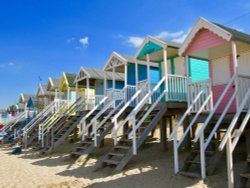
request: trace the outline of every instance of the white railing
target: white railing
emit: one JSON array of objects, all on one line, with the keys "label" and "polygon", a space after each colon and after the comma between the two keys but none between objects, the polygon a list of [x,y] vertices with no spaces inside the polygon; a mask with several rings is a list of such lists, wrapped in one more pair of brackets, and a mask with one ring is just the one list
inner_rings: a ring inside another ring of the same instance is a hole
[{"label": "white railing", "polygon": [[[240,115],[244,110],[245,105],[250,101],[250,88],[249,88],[244,97],[243,97],[238,110],[237,111],[230,124],[228,128],[226,133],[222,139],[222,140],[219,146],[219,150],[222,151],[224,149],[225,145],[229,138],[232,134],[234,129],[237,124],[238,119],[239,121]],[[238,141],[240,136],[242,133],[245,127],[247,122],[244,122],[244,119],[240,127],[235,136],[232,149],[233,151]],[[250,106],[248,109],[249,112],[250,108]],[[247,114],[248,116],[248,113]]]},{"label": "white railing", "polygon": [[99,109],[100,107],[105,105],[105,102],[106,104],[108,100],[108,96],[105,97],[101,100],[99,104],[95,105],[95,107],[88,112],[82,119],[79,124],[81,125],[81,127],[80,138],[81,136],[83,141],[85,138],[84,136],[85,132],[88,128],[87,129],[87,124],[86,122],[89,117],[93,115],[95,111]]},{"label": "white railing", "polygon": [[[33,130],[34,126],[37,126],[37,123],[42,119],[40,118],[50,117],[50,115],[56,113],[58,109],[57,109],[60,105],[60,104],[57,103],[63,103],[64,102],[66,105],[66,101],[59,101],[56,100],[52,102],[38,114],[37,115],[36,117],[32,119],[32,121],[27,124],[23,129],[23,142],[25,143],[25,147],[27,147],[28,135],[31,130]],[[39,131],[38,132],[38,136],[40,136]],[[38,128],[39,130],[39,126],[38,124]],[[61,105],[62,106],[62,104]]]},{"label": "white railing", "polygon": [[63,116],[64,111],[69,108],[68,101],[66,100],[59,99],[55,99],[55,111],[53,115],[48,117],[39,125],[38,132],[38,140],[41,141],[41,146],[44,147],[44,139],[45,135],[50,127],[48,127],[60,117]]},{"label": "white railing", "polygon": [[[143,81],[139,81],[138,84],[138,90],[139,90],[143,87],[148,88],[143,90],[142,91],[139,95],[138,97],[138,101],[142,101],[140,100],[143,99],[146,95],[150,89],[149,88],[149,81],[147,80],[141,80]],[[150,102],[149,100],[148,102]]]},{"label": "white railing", "polygon": [[166,79],[164,76],[159,82],[153,89],[151,92],[150,90],[138,104],[130,114],[130,118],[132,125],[132,132],[130,132],[129,137],[132,138],[133,146],[133,154],[136,155],[137,153],[137,139],[136,134],[137,130],[142,124],[148,116],[154,109],[165,95],[166,93],[166,89],[162,92],[160,94],[157,99],[153,102],[152,103],[150,107],[140,119],[136,120],[136,115],[137,115],[139,111],[141,111],[146,103],[154,96],[156,92],[159,92],[160,87],[165,84]]},{"label": "white railing", "polygon": [[[203,93],[201,97],[199,99],[194,105],[193,103],[192,110],[193,112],[197,112],[200,108],[201,106],[207,98],[211,93],[212,92],[210,80],[202,80],[202,81],[190,83],[188,86],[188,101],[190,102],[194,101],[194,99],[200,91],[203,91]],[[213,102],[212,97],[211,99],[204,108],[204,111],[210,111],[213,107]]]},{"label": "white railing", "polygon": [[22,112],[16,116],[15,116],[13,120],[9,122],[9,124],[5,126],[3,126],[5,127],[1,130],[5,132],[12,129],[17,123],[23,120],[28,116],[26,114],[28,113],[25,111],[23,112]]},{"label": "white railing", "polygon": [[246,93],[242,99],[235,115],[227,130],[227,131],[222,139],[218,149],[221,151],[224,149],[225,145],[227,145],[227,165],[228,183],[228,187],[233,188],[234,186],[234,180],[233,161],[233,152],[246,126],[249,121],[250,117],[250,108],[248,105],[248,109],[246,114],[239,128],[234,136],[234,139],[232,136],[235,129],[238,121],[242,112],[245,111],[246,105],[249,103],[250,99],[250,89],[249,87]]},{"label": "white railing", "polygon": [[104,97],[104,95],[95,95],[95,105],[98,105]]},{"label": "white railing", "polygon": [[[234,100],[234,99],[237,95],[238,90],[235,90],[234,94],[231,96],[221,115],[213,129],[207,139],[205,140],[204,136],[204,132],[209,123],[214,115],[218,108],[221,104],[224,98],[235,81],[236,77],[236,74],[234,74],[226,86],[215,105],[214,106],[205,120],[205,121],[198,132],[194,139],[194,142],[197,142],[199,139],[200,145],[200,153],[201,177],[204,179],[206,176],[206,164],[205,153],[206,149],[211,141],[211,140],[213,137],[215,132],[216,132],[230,107],[232,104]],[[197,112],[196,116],[198,114]]]},{"label": "white railing", "polygon": [[[132,97],[133,97],[136,92],[136,86],[128,85],[127,86],[125,89],[125,99],[127,103]],[[131,106],[135,106],[136,103],[135,102],[130,104]]]},{"label": "white railing", "polygon": [[[238,75],[238,78],[237,79],[239,92],[238,97],[238,101],[240,105],[245,95],[250,87],[250,76]],[[247,110],[250,106],[250,101],[248,101],[245,105],[244,109],[242,110]]]},{"label": "white railing", "polygon": [[194,140],[196,142],[197,142],[201,135],[204,131],[210,121],[217,110],[219,106],[220,106],[224,98],[228,92],[230,88],[234,82],[236,77],[235,73],[232,78],[230,80],[222,93],[219,98],[211,112],[210,112],[208,117],[206,119],[203,125],[196,136]]},{"label": "white railing", "polygon": [[188,81],[186,80],[189,79],[185,76],[175,75],[168,75],[168,94],[168,100],[171,101],[187,101],[187,85]]},{"label": "white railing", "polygon": [[[99,123],[100,124],[97,124],[97,120],[100,116],[100,114],[98,118],[98,115],[94,118],[93,123],[94,127],[93,125],[93,130],[90,135],[93,136],[94,136],[94,144],[96,148],[98,144],[97,141],[97,137],[98,131],[104,124],[114,113],[115,112],[120,108],[121,108],[122,104],[124,104],[124,100],[121,100],[117,106],[116,104],[116,107],[111,110]],[[117,102],[116,101],[112,101],[109,105],[110,106],[105,108],[107,109],[112,106],[114,105],[112,104]],[[105,112],[104,110],[102,113]]]},{"label": "white railing", "polygon": [[117,141],[117,135],[120,129],[125,125],[127,121],[129,121],[130,116],[126,116],[128,117],[123,121],[119,122],[118,121],[119,118],[129,106],[136,106],[137,102],[141,102],[139,100],[141,93],[145,93],[145,91],[148,91],[148,86],[146,82],[145,83],[144,85],[141,85],[140,90],[139,88],[136,92],[126,103],[114,117],[113,117],[112,121],[114,124],[114,129],[112,135],[112,136],[114,139],[116,145]]}]

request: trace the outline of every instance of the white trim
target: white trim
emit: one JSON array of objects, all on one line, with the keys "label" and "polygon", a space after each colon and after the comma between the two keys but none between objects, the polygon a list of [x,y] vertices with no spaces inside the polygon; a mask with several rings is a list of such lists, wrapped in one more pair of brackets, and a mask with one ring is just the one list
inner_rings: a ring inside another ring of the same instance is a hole
[{"label": "white trim", "polygon": [[[103,69],[104,71],[110,69],[110,68],[119,66],[123,64],[129,63],[128,62],[126,59],[116,52],[112,52],[112,53],[109,58],[106,62]],[[120,62],[120,64],[118,62],[115,66],[113,65],[112,65],[111,61],[114,57],[118,59]]]},{"label": "white trim", "polygon": [[150,41],[158,45],[164,49],[165,48],[167,48],[167,43],[160,40],[156,38],[151,36],[147,36],[142,43],[139,48],[136,52],[134,56],[134,57],[136,60],[139,54],[146,44]]},{"label": "white trim", "polygon": [[219,36],[226,40],[226,41],[230,41],[232,37],[232,34],[227,31],[203,18],[199,18],[199,19],[194,26],[191,31],[186,38],[183,43],[179,50],[179,55],[182,56],[188,47],[191,43],[193,39],[198,32],[200,30],[204,28],[205,29],[207,29]]},{"label": "white trim", "polygon": [[[87,69],[85,69],[82,67],[81,67],[78,73],[75,78],[74,83],[81,81],[87,78],[90,78],[90,76],[88,72],[85,70]],[[83,72],[88,76],[85,77],[81,77],[83,78],[78,79],[78,77],[82,71]]]}]

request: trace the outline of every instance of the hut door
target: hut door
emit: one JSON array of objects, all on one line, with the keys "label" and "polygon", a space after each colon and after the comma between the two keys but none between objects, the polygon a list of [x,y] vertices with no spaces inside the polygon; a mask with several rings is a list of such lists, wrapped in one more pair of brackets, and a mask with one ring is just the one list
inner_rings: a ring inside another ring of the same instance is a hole
[{"label": "hut door", "polygon": [[212,70],[213,85],[222,85],[227,84],[230,79],[230,58],[228,57],[224,57],[222,58],[216,59],[211,61],[212,65]]}]

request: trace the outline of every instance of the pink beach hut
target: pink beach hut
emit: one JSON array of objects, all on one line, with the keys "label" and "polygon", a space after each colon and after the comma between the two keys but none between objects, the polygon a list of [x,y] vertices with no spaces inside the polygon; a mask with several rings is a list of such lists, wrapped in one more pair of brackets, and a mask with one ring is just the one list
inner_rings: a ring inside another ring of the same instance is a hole
[{"label": "pink beach hut", "polygon": [[[219,162],[222,155],[221,151],[231,135],[234,126],[244,121],[244,116],[246,121],[243,126],[248,122],[249,116],[245,116],[246,112],[249,111],[250,65],[250,35],[225,26],[208,21],[201,17],[196,23],[180,48],[179,55],[189,57],[206,60],[209,62],[209,69],[210,79],[208,80],[189,84],[189,107],[184,115],[179,122],[171,135],[174,140],[175,169],[175,173],[180,173],[188,176],[204,178],[208,175],[213,174]],[[185,161],[182,169],[179,168],[178,153],[178,149],[183,141],[189,134],[190,130],[193,130],[193,140],[198,143],[190,150],[190,154]],[[188,118],[189,120],[189,125],[181,139],[177,140],[176,135],[176,131],[183,121]],[[224,145],[219,150],[212,146],[220,143]],[[230,131],[221,140],[222,130]],[[232,152],[234,148],[230,148],[228,152]],[[201,125],[198,129],[197,123]],[[233,161],[228,161],[229,165]],[[243,114],[243,118],[239,117]],[[231,122],[235,123],[233,126]],[[232,173],[230,173],[230,179]],[[197,134],[194,133],[196,130]]]}]

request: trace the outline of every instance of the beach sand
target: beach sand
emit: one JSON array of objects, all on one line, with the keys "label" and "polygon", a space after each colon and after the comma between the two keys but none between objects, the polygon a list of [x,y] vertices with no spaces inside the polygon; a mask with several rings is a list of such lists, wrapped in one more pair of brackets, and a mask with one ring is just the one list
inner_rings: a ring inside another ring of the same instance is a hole
[{"label": "beach sand", "polygon": [[[112,145],[110,140],[108,140],[103,148],[96,149],[92,156],[88,161],[81,165],[73,163],[69,156],[69,152],[72,148],[72,144],[64,144],[59,153],[55,153],[48,156],[40,156],[37,151],[30,150],[26,150],[20,155],[9,155],[10,149],[6,147],[0,149],[0,187],[21,188],[33,187],[46,188],[62,188],[91,187],[95,188],[108,187],[112,188],[116,187],[123,188],[133,188],[142,187],[147,188],[156,187],[163,188],[194,187],[192,188],[218,187],[222,188],[227,186],[226,160],[225,156],[221,162],[215,175],[209,177],[205,180],[194,179],[181,176],[180,175],[174,176],[172,146],[170,142],[169,145],[168,151],[164,152],[160,152],[160,147],[159,140],[146,145],[139,150],[138,155],[131,160],[125,170],[118,174],[110,175],[111,171],[109,167],[99,171],[93,172],[96,159],[104,154],[109,150]],[[244,165],[244,158],[243,154],[239,153],[239,157],[235,160],[235,167],[237,173]],[[180,161],[185,157],[185,153],[182,153]]]}]

